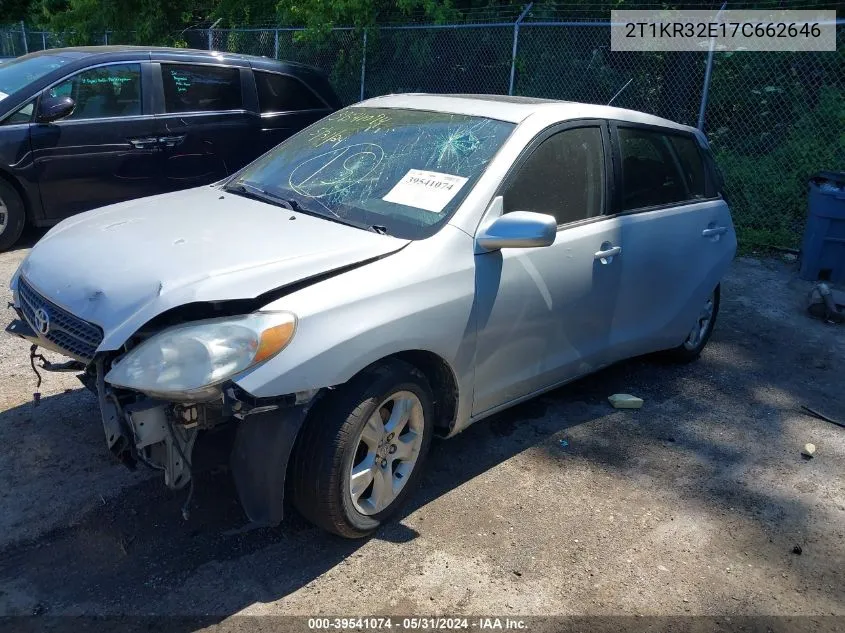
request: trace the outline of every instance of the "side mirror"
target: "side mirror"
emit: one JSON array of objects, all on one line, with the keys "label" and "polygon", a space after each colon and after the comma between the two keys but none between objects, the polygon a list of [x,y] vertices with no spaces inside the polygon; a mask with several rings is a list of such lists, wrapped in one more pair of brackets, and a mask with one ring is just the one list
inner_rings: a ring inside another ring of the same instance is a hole
[{"label": "side mirror", "polygon": [[488,251],[506,248],[523,248],[544,247],[552,245],[555,240],[557,229],[556,219],[552,216],[533,212],[518,211],[501,215],[485,226],[479,231],[476,237],[477,244]]},{"label": "side mirror", "polygon": [[75,101],[69,96],[61,97],[42,97],[39,104],[37,121],[43,123],[48,123],[53,122],[71,115],[74,111],[76,106]]}]

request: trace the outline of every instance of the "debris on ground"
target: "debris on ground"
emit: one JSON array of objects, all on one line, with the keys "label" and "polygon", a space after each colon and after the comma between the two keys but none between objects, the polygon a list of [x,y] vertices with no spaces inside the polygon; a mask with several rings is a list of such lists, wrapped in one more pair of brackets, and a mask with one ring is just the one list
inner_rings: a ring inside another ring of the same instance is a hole
[{"label": "debris on ground", "polygon": [[559,442],[561,447],[564,448],[568,447],[569,443],[567,440],[560,440],[560,442]]},{"label": "debris on ground", "polygon": [[614,394],[608,397],[609,401],[614,408],[621,409],[638,409],[642,407],[644,401],[640,398],[632,395],[619,393],[620,394]]},{"label": "debris on ground", "polygon": [[811,316],[830,322],[840,323],[845,322],[845,293],[837,290],[831,289],[829,285],[825,283],[818,283],[809,292],[807,301],[808,303],[807,308]]},{"label": "debris on ground", "polygon": [[805,405],[801,405],[800,409],[805,413],[812,416],[840,427],[845,428],[845,423],[840,422],[813,409]]},{"label": "debris on ground", "polygon": [[800,544],[795,544],[792,550],[792,553],[797,555],[801,555],[803,551],[803,550]]},{"label": "debris on ground", "polygon": [[811,443],[806,443],[802,449],[801,454],[804,457],[808,459],[813,458],[814,454],[816,450],[816,446]]}]

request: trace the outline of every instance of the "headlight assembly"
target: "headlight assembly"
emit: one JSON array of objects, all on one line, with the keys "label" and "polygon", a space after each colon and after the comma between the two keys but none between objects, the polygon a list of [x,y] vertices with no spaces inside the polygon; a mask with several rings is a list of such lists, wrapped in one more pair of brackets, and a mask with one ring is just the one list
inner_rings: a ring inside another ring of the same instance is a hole
[{"label": "headlight assembly", "polygon": [[217,386],[225,380],[270,358],[285,348],[294,335],[297,317],[287,312],[257,312],[248,315],[191,322],[167,329],[151,337],[130,351],[114,365],[105,378],[107,383],[167,399],[201,400],[213,397],[218,393]]}]

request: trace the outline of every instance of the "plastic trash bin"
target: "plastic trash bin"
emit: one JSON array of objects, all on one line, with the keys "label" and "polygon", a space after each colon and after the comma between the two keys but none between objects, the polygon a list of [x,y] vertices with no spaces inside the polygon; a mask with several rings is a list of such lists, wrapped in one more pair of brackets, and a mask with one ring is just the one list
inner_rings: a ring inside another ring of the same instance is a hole
[{"label": "plastic trash bin", "polygon": [[837,283],[845,282],[845,172],[834,172],[826,171],[818,174],[809,180],[808,217],[801,249],[801,263],[799,275],[802,279],[814,281],[822,280]]}]

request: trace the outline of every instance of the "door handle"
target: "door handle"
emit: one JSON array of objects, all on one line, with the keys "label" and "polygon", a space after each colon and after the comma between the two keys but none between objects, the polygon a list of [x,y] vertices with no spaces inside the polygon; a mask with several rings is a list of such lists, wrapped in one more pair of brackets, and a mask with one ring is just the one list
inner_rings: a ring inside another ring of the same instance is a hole
[{"label": "door handle", "polygon": [[614,256],[621,254],[622,250],[621,246],[616,246],[603,250],[597,251],[594,255],[594,260],[600,260],[602,264],[607,264],[611,263]]},{"label": "door handle", "polygon": [[151,149],[156,148],[159,144],[158,138],[154,137],[145,137],[139,138],[129,139],[129,143],[136,149]]},{"label": "door handle", "polygon": [[712,227],[703,230],[701,234],[704,237],[714,237],[722,235],[727,232],[727,227]]},{"label": "door handle", "polygon": [[158,142],[161,147],[170,148],[174,147],[180,144],[186,137],[186,135],[176,135],[172,136],[165,136],[159,137]]}]

